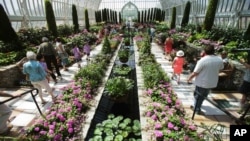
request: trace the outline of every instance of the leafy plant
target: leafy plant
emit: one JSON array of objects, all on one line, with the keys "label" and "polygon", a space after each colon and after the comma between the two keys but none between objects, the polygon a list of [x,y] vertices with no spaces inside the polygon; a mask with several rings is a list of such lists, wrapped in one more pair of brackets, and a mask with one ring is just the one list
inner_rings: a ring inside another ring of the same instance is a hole
[{"label": "leafy plant", "polygon": [[116,76],[118,77],[114,77],[108,80],[106,84],[105,89],[107,93],[106,94],[111,97],[113,98],[117,98],[125,95],[129,93],[127,92],[132,89],[134,86],[134,81],[131,79],[126,78],[121,76]]},{"label": "leafy plant", "polygon": [[109,40],[107,36],[105,36],[103,45],[102,49],[102,53],[106,54],[110,54],[111,52],[111,45]]},{"label": "leafy plant", "polygon": [[118,57],[121,58],[128,58],[129,56],[129,50],[127,49],[120,49],[118,53]]},{"label": "leafy plant", "polygon": [[104,140],[107,141],[128,141],[126,140],[135,141],[141,141],[141,132],[140,121],[138,120],[133,120],[129,118],[125,118],[122,116],[116,116],[112,114],[110,114],[109,116],[108,114],[108,119],[103,121],[102,123],[98,123],[94,131],[94,137],[89,140],[90,141]]},{"label": "leafy plant", "polygon": [[113,72],[114,70],[114,74],[125,76],[129,74],[130,71],[131,73],[132,68],[128,66],[115,66]]}]

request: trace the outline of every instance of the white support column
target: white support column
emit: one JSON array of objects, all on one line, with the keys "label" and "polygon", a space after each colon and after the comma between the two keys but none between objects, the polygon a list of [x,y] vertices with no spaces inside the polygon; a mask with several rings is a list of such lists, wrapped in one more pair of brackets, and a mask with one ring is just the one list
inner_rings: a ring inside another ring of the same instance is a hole
[{"label": "white support column", "polygon": [[29,20],[29,13],[27,7],[27,1],[25,0],[21,0],[20,4],[21,2],[21,8],[23,15],[22,14],[23,17],[21,23],[21,28],[29,28],[29,22],[31,24]]}]

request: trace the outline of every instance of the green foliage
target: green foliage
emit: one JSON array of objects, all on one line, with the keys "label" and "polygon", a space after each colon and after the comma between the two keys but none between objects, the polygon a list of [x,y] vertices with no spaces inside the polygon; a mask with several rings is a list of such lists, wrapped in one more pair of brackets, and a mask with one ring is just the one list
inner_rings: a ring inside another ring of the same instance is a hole
[{"label": "green foliage", "polygon": [[129,57],[129,49],[120,49],[118,53],[119,60],[120,59],[128,59]]},{"label": "green foliage", "polygon": [[74,31],[75,33],[79,32],[79,29],[78,16],[76,7],[73,3],[72,8],[72,15],[73,21]]},{"label": "green foliage", "polygon": [[109,40],[107,36],[105,36],[104,39],[104,41],[102,49],[102,53],[105,54],[111,54],[112,53],[111,50],[111,45]]},{"label": "green foliage", "polygon": [[244,34],[243,39],[245,40],[249,40],[250,42],[250,22],[248,26],[248,27]]},{"label": "green foliage", "polygon": [[189,0],[186,4],[185,9],[183,14],[182,23],[181,21],[181,26],[184,27],[188,24],[189,21],[189,17],[191,5],[190,1]]},{"label": "green foliage", "polygon": [[172,16],[171,21],[170,28],[173,29],[176,27],[176,7],[173,7],[172,12]]},{"label": "green foliage", "polygon": [[89,21],[88,9],[85,9],[85,26],[88,31],[89,31],[90,26]]},{"label": "green foliage", "polygon": [[124,118],[124,117],[120,115],[116,116],[112,114],[109,114],[107,119],[102,122],[97,124],[94,131],[94,136],[88,141],[103,141],[101,140],[110,141],[142,141],[140,140],[141,132],[141,128],[140,121],[138,120],[133,120],[129,118]]},{"label": "green foliage", "polygon": [[51,33],[52,31],[52,35],[55,37],[59,36],[58,35],[56,22],[53,9],[52,5],[50,1],[51,0],[45,0],[45,8],[46,18],[48,29]]},{"label": "green foliage", "polygon": [[206,12],[205,19],[203,25],[203,29],[209,31],[211,30],[214,23],[214,20],[217,8],[218,2],[218,0],[209,0],[209,4]]},{"label": "green foliage", "polygon": [[131,72],[132,68],[128,66],[118,66],[118,65],[114,67],[113,70],[114,74],[120,76],[126,76],[130,73],[128,72]]},{"label": "green foliage", "polygon": [[30,28],[26,29],[20,29],[17,33],[19,37],[20,42],[24,43],[28,46],[32,46],[31,47],[39,45],[42,41],[41,42],[42,37],[46,37],[51,40],[53,40],[54,39],[52,34],[48,29],[44,28]]},{"label": "green foliage", "polygon": [[126,77],[121,76],[117,76],[109,79],[108,80],[105,86],[105,89],[107,93],[105,94],[113,98],[118,98],[128,94],[129,90],[131,90],[134,86],[134,81],[131,79],[126,78]]},{"label": "green foliage", "polygon": [[10,43],[14,41],[17,41],[18,39],[18,37],[16,33],[12,27],[9,19],[1,3],[0,6],[0,20],[1,18],[0,23],[0,40],[4,41],[2,42]]},{"label": "green foliage", "polygon": [[144,83],[144,87],[148,88],[152,88],[158,85],[159,84],[161,83],[159,82],[164,82],[168,81],[168,79],[166,75],[162,69],[160,68],[159,64],[153,63],[148,63],[144,62],[142,66],[143,74]]},{"label": "green foliage", "polygon": [[149,54],[147,55],[151,54],[151,45],[148,35],[145,40],[144,38],[144,40],[141,47],[139,48],[139,52],[142,54]]},{"label": "green foliage", "polygon": [[96,32],[94,33],[98,33],[98,31],[103,27],[99,25],[94,25],[90,27],[89,31],[93,33]]},{"label": "green foliage", "polygon": [[74,30],[73,27],[69,26],[70,25],[62,24],[64,25],[59,25],[58,28],[58,35],[62,37],[66,37],[72,35],[73,32],[74,34]]}]

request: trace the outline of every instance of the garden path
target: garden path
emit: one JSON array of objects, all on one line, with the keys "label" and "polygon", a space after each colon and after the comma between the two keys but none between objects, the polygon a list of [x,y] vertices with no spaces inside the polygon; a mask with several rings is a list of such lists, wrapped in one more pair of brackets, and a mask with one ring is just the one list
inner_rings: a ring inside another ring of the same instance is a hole
[{"label": "garden path", "polygon": [[[30,94],[28,94],[18,98],[17,98],[13,100],[6,103],[12,110],[12,113],[10,119],[12,119],[10,123],[14,126],[8,136],[15,137],[16,137],[23,133],[32,123],[35,119],[40,117],[40,115],[36,106]],[[61,87],[62,88],[66,86],[70,83],[72,82],[74,76],[78,71],[79,70],[78,66],[75,62],[74,64],[69,67],[68,66],[68,71],[61,70],[62,77],[63,79],[58,81],[58,83],[54,84],[54,81],[50,82],[50,86],[54,88],[54,95],[57,95],[62,93]],[[47,102],[46,104],[42,105],[39,97],[37,96],[36,95],[36,100],[43,114],[44,113],[45,113],[52,104],[51,98],[49,94],[43,90],[43,94],[44,98]],[[0,91],[2,91],[13,95],[22,93],[28,90],[30,90],[29,87],[23,87],[21,88],[0,88]],[[91,52],[90,57],[90,59],[97,55],[101,50],[102,45],[100,44],[94,48]],[[87,64],[86,60],[86,56],[83,56],[81,66],[83,67]],[[5,98],[4,97],[0,97],[0,101],[4,100]]]},{"label": "garden path", "polygon": [[[234,124],[235,126],[235,120],[225,113],[206,100],[205,100],[202,106],[203,115],[198,115],[196,114],[193,121],[197,124],[204,123],[207,125],[211,125],[220,123],[221,124],[225,125],[227,127],[224,132],[223,134],[226,135],[224,139],[229,141],[229,129],[230,125]],[[187,116],[192,117],[193,112],[194,111],[190,109],[190,107],[193,103],[193,92],[195,87],[194,84],[187,84],[187,77],[188,77],[190,73],[188,71],[184,71],[181,75],[181,81],[179,86],[175,80],[173,80],[171,82],[174,92],[179,96],[177,97],[181,100],[184,107],[187,113]],[[208,97],[209,99],[213,100],[213,99],[229,101],[232,108],[228,110],[232,110],[235,117],[239,117],[240,115],[235,111],[239,111],[239,101],[241,97],[241,94],[236,92],[218,92],[212,91]],[[162,47],[158,45],[155,43],[151,43],[152,47],[151,51],[155,56],[156,60],[161,66],[166,73],[167,75],[171,77],[173,71],[172,70],[171,62],[164,58],[163,51]]]}]

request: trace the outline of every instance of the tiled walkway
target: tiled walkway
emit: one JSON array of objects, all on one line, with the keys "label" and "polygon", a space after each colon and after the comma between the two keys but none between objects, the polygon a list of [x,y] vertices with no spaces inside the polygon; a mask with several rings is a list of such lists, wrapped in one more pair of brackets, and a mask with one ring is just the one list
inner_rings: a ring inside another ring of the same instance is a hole
[{"label": "tiled walkway", "polygon": [[[26,129],[32,122],[35,118],[40,116],[38,111],[32,99],[31,95],[27,94],[27,95],[17,99],[11,101],[7,103],[13,110],[11,117],[15,117],[11,122],[14,126],[11,132],[10,136],[16,136],[23,131],[19,129]],[[214,106],[214,105],[207,101],[205,101],[202,107],[202,109],[205,115],[195,115],[194,120],[198,125],[202,122],[208,125],[216,124],[219,123],[224,125],[229,128],[230,124],[234,124],[234,120],[229,116]],[[178,96],[181,100],[186,110],[188,116],[192,117],[192,111],[189,107],[193,102],[193,96],[194,84],[187,84],[186,81],[189,74],[184,72],[181,76],[181,83],[178,85],[174,80],[171,82],[174,89]],[[73,64],[69,69],[69,71],[61,71],[63,79],[56,84],[50,83],[51,86],[55,88],[55,95],[62,93],[61,89],[68,84],[73,80],[74,74],[79,70],[77,64]],[[167,75],[171,76],[172,71],[171,64],[168,60],[164,59],[163,51],[162,51],[161,47],[154,43],[152,43],[152,52],[155,56],[157,61],[165,71]],[[209,96],[212,100],[214,98],[231,100],[231,104],[234,104],[237,112],[238,108],[238,101],[241,95],[238,93],[216,93],[212,92]],[[44,91],[44,98],[48,101],[46,105],[41,105],[40,99],[38,97],[36,98],[42,111],[45,112],[51,105],[51,99],[49,95]],[[5,89],[1,88],[0,90],[11,94],[20,93],[24,92],[28,88],[10,89]],[[93,57],[101,51],[101,45],[98,45],[91,53],[91,57]],[[87,65],[85,60],[87,59],[83,58],[82,66]],[[227,129],[224,134],[228,134],[229,130]],[[4,98],[0,98],[0,102],[1,100]]]},{"label": "tiled walkway", "polygon": [[[12,114],[10,118],[12,118],[11,124],[14,126],[11,131],[9,135],[10,136],[18,136],[23,131],[29,127],[36,118],[40,116],[39,112],[34,102],[33,101],[31,94],[27,94],[25,95],[8,102],[6,104],[10,106],[12,110]],[[63,80],[58,80],[58,83],[54,84],[54,81],[50,82],[50,86],[56,89],[54,91],[54,95],[62,94],[61,88],[65,87],[67,85],[72,81],[74,76],[78,71],[79,69],[77,64],[74,64],[68,68],[70,70],[66,71],[61,70],[61,72]],[[47,102],[46,104],[42,105],[39,97],[37,96],[36,95],[36,100],[43,114],[44,113],[45,113],[48,108],[52,105],[51,98],[51,97],[47,92],[43,91],[43,94],[44,98]],[[12,88],[14,89],[6,88],[0,88],[0,91],[2,91],[13,95],[22,93],[28,90],[30,90],[30,88],[24,87],[22,88]],[[91,54],[90,59],[100,52],[101,50],[101,45],[97,45],[91,52]],[[87,64],[85,56],[84,56],[82,60],[81,66],[83,67]],[[1,101],[5,99],[4,97],[0,97],[0,101]]]},{"label": "tiled walkway", "polygon": [[[204,123],[208,125],[218,124],[219,123],[225,125],[227,128],[224,133],[228,135],[230,125],[235,123],[235,119],[234,119],[206,100],[205,100],[202,106],[202,110],[204,114],[205,115],[198,115],[196,114],[194,118],[194,122],[197,124]],[[173,89],[175,91],[182,102],[186,110],[188,116],[192,117],[193,112],[190,108],[190,107],[193,103],[193,92],[195,87],[194,84],[187,84],[187,77],[188,77],[190,73],[189,72],[185,72],[181,74],[181,81],[179,86],[175,80],[171,81]],[[231,108],[227,109],[230,113],[232,115],[235,117],[241,117],[238,113],[239,109],[239,101],[241,97],[241,94],[236,92],[217,92],[213,91],[209,94],[208,98],[212,100],[216,99],[219,100],[224,100],[228,102],[229,100],[230,107]],[[151,43],[152,47],[151,52],[155,55],[157,62],[161,64],[161,66],[167,74],[167,75],[171,76],[172,75],[172,71],[171,62],[170,62],[164,58],[162,47],[161,47],[154,43]]]}]

